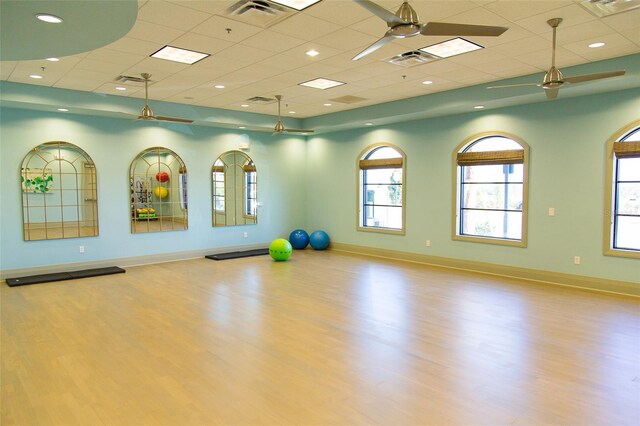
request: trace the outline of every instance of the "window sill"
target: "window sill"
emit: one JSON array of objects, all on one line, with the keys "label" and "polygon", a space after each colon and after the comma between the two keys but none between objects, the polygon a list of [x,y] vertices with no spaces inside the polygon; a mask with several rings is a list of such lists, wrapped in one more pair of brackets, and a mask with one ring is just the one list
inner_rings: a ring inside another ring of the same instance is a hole
[{"label": "window sill", "polygon": [[516,247],[526,248],[527,244],[526,240],[510,240],[494,238],[484,237],[478,237],[462,235],[453,235],[452,239],[456,241],[462,241],[479,243],[486,244],[498,245]]},{"label": "window sill", "polygon": [[609,256],[618,257],[633,258],[640,259],[640,251],[617,249],[609,248],[611,249],[605,249],[604,251],[604,255]]},{"label": "window sill", "polygon": [[360,232],[367,232],[387,234],[394,235],[403,235],[403,237],[406,233],[404,229],[396,229],[376,227],[365,227],[359,226],[355,229]]}]

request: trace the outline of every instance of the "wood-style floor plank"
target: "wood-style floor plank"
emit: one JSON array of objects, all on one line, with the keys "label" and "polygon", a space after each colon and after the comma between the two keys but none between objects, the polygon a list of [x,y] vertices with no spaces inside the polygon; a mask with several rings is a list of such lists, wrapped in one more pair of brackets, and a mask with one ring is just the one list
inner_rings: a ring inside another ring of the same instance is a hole
[{"label": "wood-style floor plank", "polygon": [[126,274],[1,289],[1,425],[335,425],[368,424],[395,425],[640,425],[640,303],[638,299],[333,252],[295,251],[289,262],[275,262],[265,256],[215,262],[203,259],[127,268]]}]

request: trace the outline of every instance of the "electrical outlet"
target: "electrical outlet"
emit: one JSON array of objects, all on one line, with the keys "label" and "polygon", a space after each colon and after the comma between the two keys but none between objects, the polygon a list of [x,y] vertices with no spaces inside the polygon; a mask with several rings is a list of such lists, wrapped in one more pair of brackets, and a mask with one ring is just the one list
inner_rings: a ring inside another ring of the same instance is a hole
[{"label": "electrical outlet", "polygon": [[244,232],[243,237],[246,238],[248,237],[248,232]]},{"label": "electrical outlet", "polygon": [[85,247],[83,246],[79,246],[79,253],[84,253],[85,251]]},{"label": "electrical outlet", "polygon": [[426,247],[430,247],[431,246],[431,242],[430,240],[426,240]]},{"label": "electrical outlet", "polygon": [[574,263],[575,265],[579,265],[581,264],[581,260],[580,256],[574,256]]},{"label": "electrical outlet", "polygon": [[556,212],[555,208],[553,207],[549,207],[548,212],[548,216],[555,216]]}]

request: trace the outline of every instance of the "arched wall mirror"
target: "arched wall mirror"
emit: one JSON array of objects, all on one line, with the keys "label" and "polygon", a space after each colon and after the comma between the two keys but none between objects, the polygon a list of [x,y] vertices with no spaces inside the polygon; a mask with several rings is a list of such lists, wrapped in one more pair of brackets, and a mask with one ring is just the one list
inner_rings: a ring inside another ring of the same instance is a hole
[{"label": "arched wall mirror", "polygon": [[257,171],[253,160],[246,154],[240,151],[228,151],[220,156],[214,163],[212,171],[213,226],[229,226],[253,224],[257,224]]},{"label": "arched wall mirror", "polygon": [[20,172],[20,181],[22,196],[24,241],[98,236],[97,180],[94,162],[88,154],[78,147],[70,143],[61,141],[54,141],[42,144],[32,149],[23,160]]},{"label": "arched wall mirror", "polygon": [[171,150],[160,147],[153,147],[141,152],[133,161],[130,168],[131,220],[131,233],[140,233],[186,230],[188,226],[187,181],[187,169],[181,158]]}]

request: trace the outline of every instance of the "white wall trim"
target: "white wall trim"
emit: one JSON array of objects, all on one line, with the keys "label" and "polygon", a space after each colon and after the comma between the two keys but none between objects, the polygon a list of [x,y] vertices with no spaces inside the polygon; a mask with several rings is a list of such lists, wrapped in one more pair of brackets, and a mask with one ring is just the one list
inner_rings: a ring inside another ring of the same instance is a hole
[{"label": "white wall trim", "polygon": [[265,242],[236,246],[232,246],[164,253],[140,256],[81,262],[70,263],[6,270],[0,270],[0,281],[4,282],[8,278],[63,272],[112,266],[126,267],[169,262],[198,258],[207,255],[237,251],[251,250],[268,247],[269,243]]},{"label": "white wall trim", "polygon": [[329,248],[333,250],[389,259],[418,263],[438,267],[468,271],[491,275],[500,276],[581,289],[636,297],[640,297],[640,283],[628,282],[588,276],[577,275],[541,270],[518,267],[461,259],[432,256],[416,253],[392,250],[341,243],[332,241]]}]

